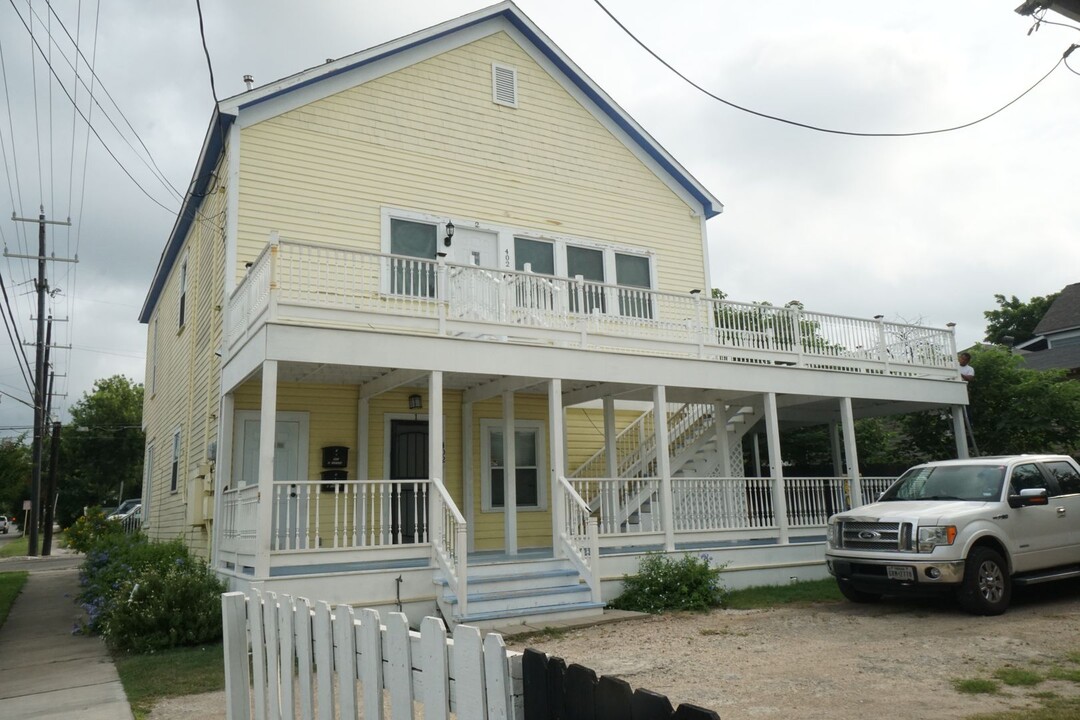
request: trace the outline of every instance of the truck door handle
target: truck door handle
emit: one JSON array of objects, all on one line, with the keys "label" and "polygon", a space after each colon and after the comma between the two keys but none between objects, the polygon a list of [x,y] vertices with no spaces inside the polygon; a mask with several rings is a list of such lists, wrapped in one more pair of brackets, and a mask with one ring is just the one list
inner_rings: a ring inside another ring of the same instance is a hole
[{"label": "truck door handle", "polygon": [[1062,517],[1066,516],[1066,508],[1062,507],[1060,507],[1056,508],[1057,517]]}]

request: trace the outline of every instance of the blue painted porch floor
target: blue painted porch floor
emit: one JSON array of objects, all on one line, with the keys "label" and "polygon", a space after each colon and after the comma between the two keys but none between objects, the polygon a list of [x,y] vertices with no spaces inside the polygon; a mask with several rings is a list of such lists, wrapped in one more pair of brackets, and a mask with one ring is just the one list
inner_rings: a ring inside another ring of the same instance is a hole
[{"label": "blue painted porch floor", "polygon": [[[315,566],[305,565],[275,567],[271,569],[270,577],[285,577],[312,574],[328,574],[418,568],[429,567],[430,561],[426,558],[411,558],[371,561],[341,562]],[[468,562],[470,566],[508,562],[551,559],[554,553],[550,547],[521,549],[515,556],[502,551],[480,551],[469,553]],[[777,545],[775,538],[752,539],[683,543],[676,543],[676,550],[682,552],[703,550],[731,549]],[[643,544],[601,548],[600,555],[615,555],[663,551],[662,544]],[[826,540],[825,535],[790,538],[790,544],[818,543]]]}]

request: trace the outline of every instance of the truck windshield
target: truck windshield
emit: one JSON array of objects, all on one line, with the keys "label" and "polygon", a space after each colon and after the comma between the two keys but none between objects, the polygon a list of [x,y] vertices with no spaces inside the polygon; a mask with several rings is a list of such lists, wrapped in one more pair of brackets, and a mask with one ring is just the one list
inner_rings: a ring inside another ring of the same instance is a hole
[{"label": "truck windshield", "polygon": [[1000,500],[1005,472],[1005,466],[971,465],[949,465],[949,466],[913,468],[900,477],[881,497],[880,501],[925,500],[955,500],[985,502]]}]

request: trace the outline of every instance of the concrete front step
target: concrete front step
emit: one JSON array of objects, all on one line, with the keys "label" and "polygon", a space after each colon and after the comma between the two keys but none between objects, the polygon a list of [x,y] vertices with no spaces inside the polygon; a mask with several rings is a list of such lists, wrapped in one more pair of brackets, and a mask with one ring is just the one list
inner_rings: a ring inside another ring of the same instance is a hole
[{"label": "concrete front step", "polygon": [[[540,572],[519,573],[495,575],[483,575],[473,574],[470,567],[469,582],[469,590],[481,592],[494,589],[505,591],[539,589],[562,586],[580,577],[578,572],[574,569],[564,567]],[[435,578],[435,584],[443,588],[448,587],[448,581],[440,576]],[[444,590],[444,596],[448,595]],[[470,591],[470,602],[472,596]]]},{"label": "concrete front step", "polygon": [[[500,590],[480,592],[469,592],[468,597],[467,610],[468,614],[491,612],[525,610],[537,607],[546,606],[573,605],[591,597],[590,590],[586,584],[577,584],[546,588],[530,588],[506,591]],[[444,593],[443,600],[450,607],[452,615],[457,615],[458,597],[451,593]]]},{"label": "concrete front step", "polygon": [[602,616],[604,611],[604,602],[584,601],[569,605],[541,606],[525,609],[475,613],[470,611],[466,616],[451,620],[450,625],[466,624],[483,629],[512,626],[516,624],[531,625],[598,616]]}]

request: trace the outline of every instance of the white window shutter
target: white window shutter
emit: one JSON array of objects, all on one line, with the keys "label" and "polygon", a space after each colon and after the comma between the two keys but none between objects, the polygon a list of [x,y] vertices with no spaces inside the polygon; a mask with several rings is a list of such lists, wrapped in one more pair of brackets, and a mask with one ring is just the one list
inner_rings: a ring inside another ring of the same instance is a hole
[{"label": "white window shutter", "polygon": [[492,64],[492,73],[493,102],[504,106],[517,107],[517,72],[515,68],[501,65]]}]

